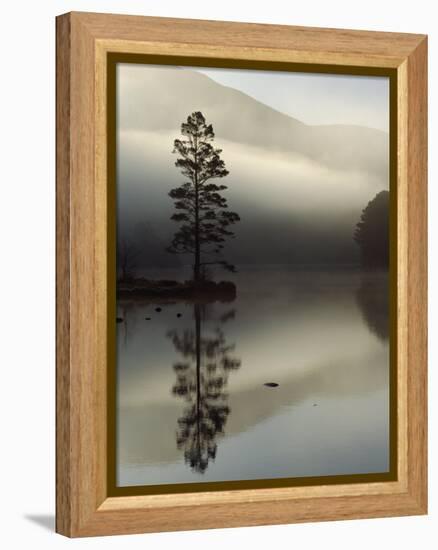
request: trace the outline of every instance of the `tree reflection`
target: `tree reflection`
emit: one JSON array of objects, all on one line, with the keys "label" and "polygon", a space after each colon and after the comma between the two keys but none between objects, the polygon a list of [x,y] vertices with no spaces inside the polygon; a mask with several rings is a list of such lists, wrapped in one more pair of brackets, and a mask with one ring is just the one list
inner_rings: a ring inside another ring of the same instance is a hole
[{"label": "tree reflection", "polygon": [[240,360],[230,355],[235,345],[227,345],[223,331],[218,327],[211,336],[202,336],[201,331],[202,322],[205,318],[204,308],[199,304],[194,304],[194,330],[186,330],[182,333],[172,331],[168,333],[177,351],[183,356],[183,361],[174,364],[173,368],[176,374],[176,382],[172,389],[173,394],[184,399],[187,405],[178,421],[178,427],[176,438],[178,449],[183,450],[185,461],[193,471],[204,474],[211,459],[215,460],[217,449],[216,438],[222,434],[230,411],[226,389],[229,372],[238,369],[241,364]]},{"label": "tree reflection", "polygon": [[135,308],[135,304],[125,301],[119,301],[117,305],[118,311],[118,316],[123,320],[121,324],[117,326],[121,340],[119,341],[123,342],[123,346],[127,348],[130,339],[135,332],[136,322]]},{"label": "tree reflection", "polygon": [[370,331],[383,341],[388,340],[390,327],[389,324],[389,287],[387,274],[380,277],[376,276],[372,277],[363,277],[361,283],[356,292],[356,300],[362,314],[362,316]]}]

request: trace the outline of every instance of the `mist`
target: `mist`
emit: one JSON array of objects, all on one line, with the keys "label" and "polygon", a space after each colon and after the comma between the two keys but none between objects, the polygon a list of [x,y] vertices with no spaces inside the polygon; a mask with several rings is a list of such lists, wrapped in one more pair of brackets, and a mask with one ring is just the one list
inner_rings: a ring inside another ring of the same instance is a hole
[{"label": "mist", "polygon": [[131,242],[137,251],[137,266],[172,267],[190,262],[189,258],[170,254],[166,251],[177,225],[170,220],[173,210],[173,202],[168,195],[169,191],[183,183],[183,178],[174,165],[176,159],[172,152],[174,139],[180,137],[180,125],[192,111],[201,110],[215,132],[215,146],[222,149],[222,157],[230,174],[220,182],[228,186],[224,194],[231,209],[239,212],[242,222],[235,227],[235,238],[227,242],[227,256],[236,264],[288,263],[307,264],[356,263],[359,257],[352,235],[362,210],[378,191],[389,188],[388,134],[380,130],[352,125],[308,125],[256,100],[243,92],[223,85],[190,68],[143,66],[122,64],[118,67],[117,156],[117,192],[118,238]]},{"label": "mist", "polygon": [[[375,174],[357,170],[341,170],[326,166],[300,154],[271,151],[258,147],[217,139],[217,145],[223,149],[223,157],[231,173],[223,181],[229,188],[224,193],[231,208],[238,211],[243,221],[235,229],[236,238],[227,243],[227,253],[234,263],[327,263],[336,262],[355,263],[358,258],[358,250],[351,237],[363,206],[383,187],[383,180]],[[173,266],[185,260],[165,252],[177,225],[169,219],[173,211],[173,202],[168,195],[169,191],[182,183],[182,177],[174,166],[175,157],[172,153],[173,139],[179,135],[176,129],[168,132],[120,131],[118,143],[118,230],[120,236],[134,242],[139,251],[138,266],[145,266],[152,262],[158,266]]]}]

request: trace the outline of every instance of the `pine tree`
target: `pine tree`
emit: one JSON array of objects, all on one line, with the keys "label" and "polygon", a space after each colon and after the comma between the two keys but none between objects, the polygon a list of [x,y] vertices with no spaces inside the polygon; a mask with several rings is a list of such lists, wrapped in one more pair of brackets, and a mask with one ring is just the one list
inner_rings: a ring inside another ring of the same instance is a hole
[{"label": "pine tree", "polygon": [[235,271],[235,267],[220,256],[226,239],[235,235],[228,227],[240,220],[238,213],[229,211],[227,201],[221,194],[228,186],[211,183],[212,179],[223,178],[229,174],[220,155],[222,150],[213,147],[214,134],[212,124],[207,125],[202,112],[193,112],[181,126],[182,139],[175,139],[173,152],[179,155],[175,165],[187,180],[178,187],[171,190],[168,195],[175,201],[176,212],[170,218],[181,224],[174,236],[168,251],[175,253],[188,254],[193,257],[193,278],[196,283],[203,279],[206,266],[218,264],[231,271]]}]

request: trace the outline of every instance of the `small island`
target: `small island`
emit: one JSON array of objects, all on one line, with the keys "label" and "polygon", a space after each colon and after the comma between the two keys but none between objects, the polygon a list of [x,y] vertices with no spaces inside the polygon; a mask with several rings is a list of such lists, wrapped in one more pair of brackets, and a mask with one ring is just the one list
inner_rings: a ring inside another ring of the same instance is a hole
[{"label": "small island", "polygon": [[206,300],[210,302],[217,301],[224,302],[233,301],[236,296],[236,287],[234,283],[229,281],[224,281],[216,282],[207,280],[195,282],[190,280],[181,282],[170,280],[151,280],[144,278],[135,278],[125,281],[119,281],[117,288],[117,296],[121,298],[138,298],[171,299],[175,301],[182,300],[187,301],[191,300],[202,301]]}]

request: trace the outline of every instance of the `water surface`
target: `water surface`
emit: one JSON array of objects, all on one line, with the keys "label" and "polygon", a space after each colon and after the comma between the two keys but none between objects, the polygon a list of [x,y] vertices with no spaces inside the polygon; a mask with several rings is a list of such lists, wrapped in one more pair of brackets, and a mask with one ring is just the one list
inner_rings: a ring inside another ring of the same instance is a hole
[{"label": "water surface", "polygon": [[[190,303],[155,300],[118,300],[118,315],[125,320],[117,325],[117,486],[124,486],[385,472],[389,470],[389,362],[387,273],[346,269],[342,271],[298,270],[282,266],[242,267],[237,275],[223,277],[233,279],[237,287],[237,298],[232,302]],[[177,278],[169,269],[144,274],[154,278]],[[270,388],[266,383],[279,384]]]}]

